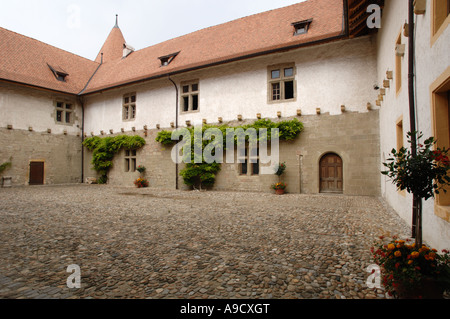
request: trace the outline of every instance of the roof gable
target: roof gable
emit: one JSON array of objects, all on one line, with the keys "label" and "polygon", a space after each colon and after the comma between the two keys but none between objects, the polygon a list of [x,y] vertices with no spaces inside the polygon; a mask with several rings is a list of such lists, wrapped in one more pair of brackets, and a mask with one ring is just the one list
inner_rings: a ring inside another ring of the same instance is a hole
[{"label": "roof gable", "polygon": [[[0,79],[67,93],[78,94],[86,85],[89,79],[97,68],[98,64],[89,60],[39,41],[16,33],[0,27],[0,61],[2,61],[0,68]],[[65,81],[58,80],[54,72],[65,74]]]}]

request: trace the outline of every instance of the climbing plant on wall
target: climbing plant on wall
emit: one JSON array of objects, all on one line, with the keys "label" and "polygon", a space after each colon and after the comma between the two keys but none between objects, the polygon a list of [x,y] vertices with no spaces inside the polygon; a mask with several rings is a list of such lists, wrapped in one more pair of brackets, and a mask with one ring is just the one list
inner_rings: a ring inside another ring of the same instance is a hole
[{"label": "climbing plant on wall", "polygon": [[11,162],[6,162],[2,164],[0,164],[0,174],[10,166],[11,166]]},{"label": "climbing plant on wall", "polygon": [[121,149],[136,150],[142,148],[146,143],[142,137],[138,136],[133,136],[121,135],[114,137],[109,137],[101,138],[97,136],[85,139],[83,143],[85,147],[93,152],[93,156],[92,163],[95,170],[99,173],[100,177],[97,183],[103,184],[107,182],[107,175],[110,169],[113,165],[113,158]]},{"label": "climbing plant on wall", "polygon": [[[218,140],[213,139],[212,141],[202,139],[197,141],[194,132],[194,128],[188,128],[191,138],[191,162],[186,164],[186,167],[179,174],[183,177],[185,185],[201,188],[204,186],[214,186],[216,175],[221,169],[221,164],[216,162],[212,163],[207,163],[203,157],[201,163],[195,163],[194,147],[201,145],[202,153],[206,146],[211,144],[215,147],[226,150],[226,139]],[[237,127],[232,127],[225,125],[218,126],[206,125],[202,126],[202,133],[209,129],[214,128],[220,130],[225,138],[227,129],[237,129],[241,128],[245,131],[251,128],[255,129],[258,134],[259,141],[259,130],[263,129],[267,129],[267,139],[269,142],[272,138],[272,133],[271,129],[278,129],[278,139],[287,141],[296,139],[304,128],[303,123],[295,119],[287,121],[275,122],[268,119],[262,119],[253,123]],[[160,131],[156,137],[156,141],[167,146],[176,143],[172,139],[172,132],[168,131]],[[235,143],[236,145],[239,137],[235,136]]]}]

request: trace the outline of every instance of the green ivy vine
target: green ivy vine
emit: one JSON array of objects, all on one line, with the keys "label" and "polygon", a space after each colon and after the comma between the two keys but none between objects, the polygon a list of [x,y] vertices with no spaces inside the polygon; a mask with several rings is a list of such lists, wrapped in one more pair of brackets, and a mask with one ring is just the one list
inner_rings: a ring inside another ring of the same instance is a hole
[{"label": "green ivy vine", "polygon": [[[221,148],[226,150],[226,138],[217,141],[201,140],[202,141],[195,140],[194,128],[187,128],[191,136],[191,163],[187,163],[185,168],[179,172],[183,178],[186,185],[193,187],[202,188],[203,186],[210,187],[214,185],[217,173],[221,170],[221,163],[206,163],[204,159],[201,163],[195,163],[194,145],[201,143],[203,151],[208,144],[213,144],[214,147]],[[241,128],[245,131],[252,128],[257,131],[259,141],[259,129],[267,129],[267,140],[269,141],[273,138],[271,134],[271,129],[278,129],[278,136],[280,140],[288,141],[296,139],[303,130],[305,125],[296,119],[287,121],[275,122],[268,119],[262,119],[250,124],[237,127],[233,127],[226,125],[217,126],[211,125],[203,125],[202,130],[203,134],[207,130],[212,128],[219,129],[225,138],[227,129],[237,129]],[[156,141],[166,146],[176,144],[172,139],[172,132],[163,130],[157,134]],[[238,139],[235,135],[235,145]],[[245,138],[248,140],[248,136]]]},{"label": "green ivy vine", "polygon": [[119,135],[115,137],[109,137],[101,138],[97,136],[85,139],[83,143],[85,147],[93,152],[93,156],[92,163],[95,170],[99,173],[100,177],[98,180],[98,184],[105,184],[108,178],[107,176],[110,169],[113,165],[113,157],[122,149],[136,150],[142,148],[146,143],[142,137],[138,136]]},{"label": "green ivy vine", "polygon": [[10,166],[11,166],[11,162],[6,162],[0,165],[0,174],[4,171]]}]

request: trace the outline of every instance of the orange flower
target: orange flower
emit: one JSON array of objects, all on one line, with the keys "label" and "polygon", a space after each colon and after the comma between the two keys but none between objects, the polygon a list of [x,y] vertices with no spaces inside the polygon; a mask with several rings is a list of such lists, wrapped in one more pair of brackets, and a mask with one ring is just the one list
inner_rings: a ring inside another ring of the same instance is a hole
[{"label": "orange flower", "polygon": [[394,250],[395,249],[395,245],[393,244],[389,244],[388,247],[389,250]]},{"label": "orange flower", "polygon": [[413,260],[409,260],[408,263],[408,265],[411,265],[413,262]]},{"label": "orange flower", "polygon": [[395,257],[401,257],[401,255],[402,255],[400,251],[397,251],[394,253]]},{"label": "orange flower", "polygon": [[417,251],[411,253],[411,255],[412,258],[418,258],[420,254],[418,253],[420,252],[415,252]]},{"label": "orange flower", "polygon": [[427,255],[425,255],[425,259],[428,260],[434,260],[436,256],[436,254],[432,252]]}]

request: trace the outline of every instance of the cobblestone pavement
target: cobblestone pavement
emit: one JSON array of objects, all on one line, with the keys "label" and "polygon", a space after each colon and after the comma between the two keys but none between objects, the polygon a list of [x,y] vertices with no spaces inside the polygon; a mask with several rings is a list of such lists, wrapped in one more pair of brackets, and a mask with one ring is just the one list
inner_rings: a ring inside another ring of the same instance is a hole
[{"label": "cobblestone pavement", "polygon": [[[270,194],[223,192],[187,192],[150,189],[121,188],[95,185],[74,185],[0,189],[0,298],[17,299],[119,298],[222,299],[316,299],[385,298],[382,289],[369,289],[366,284],[369,274],[365,270],[372,262],[370,248],[379,235],[407,235],[410,230],[379,198],[290,194],[279,196]],[[67,267],[73,264],[79,265],[81,272],[81,289],[67,288]]]}]

